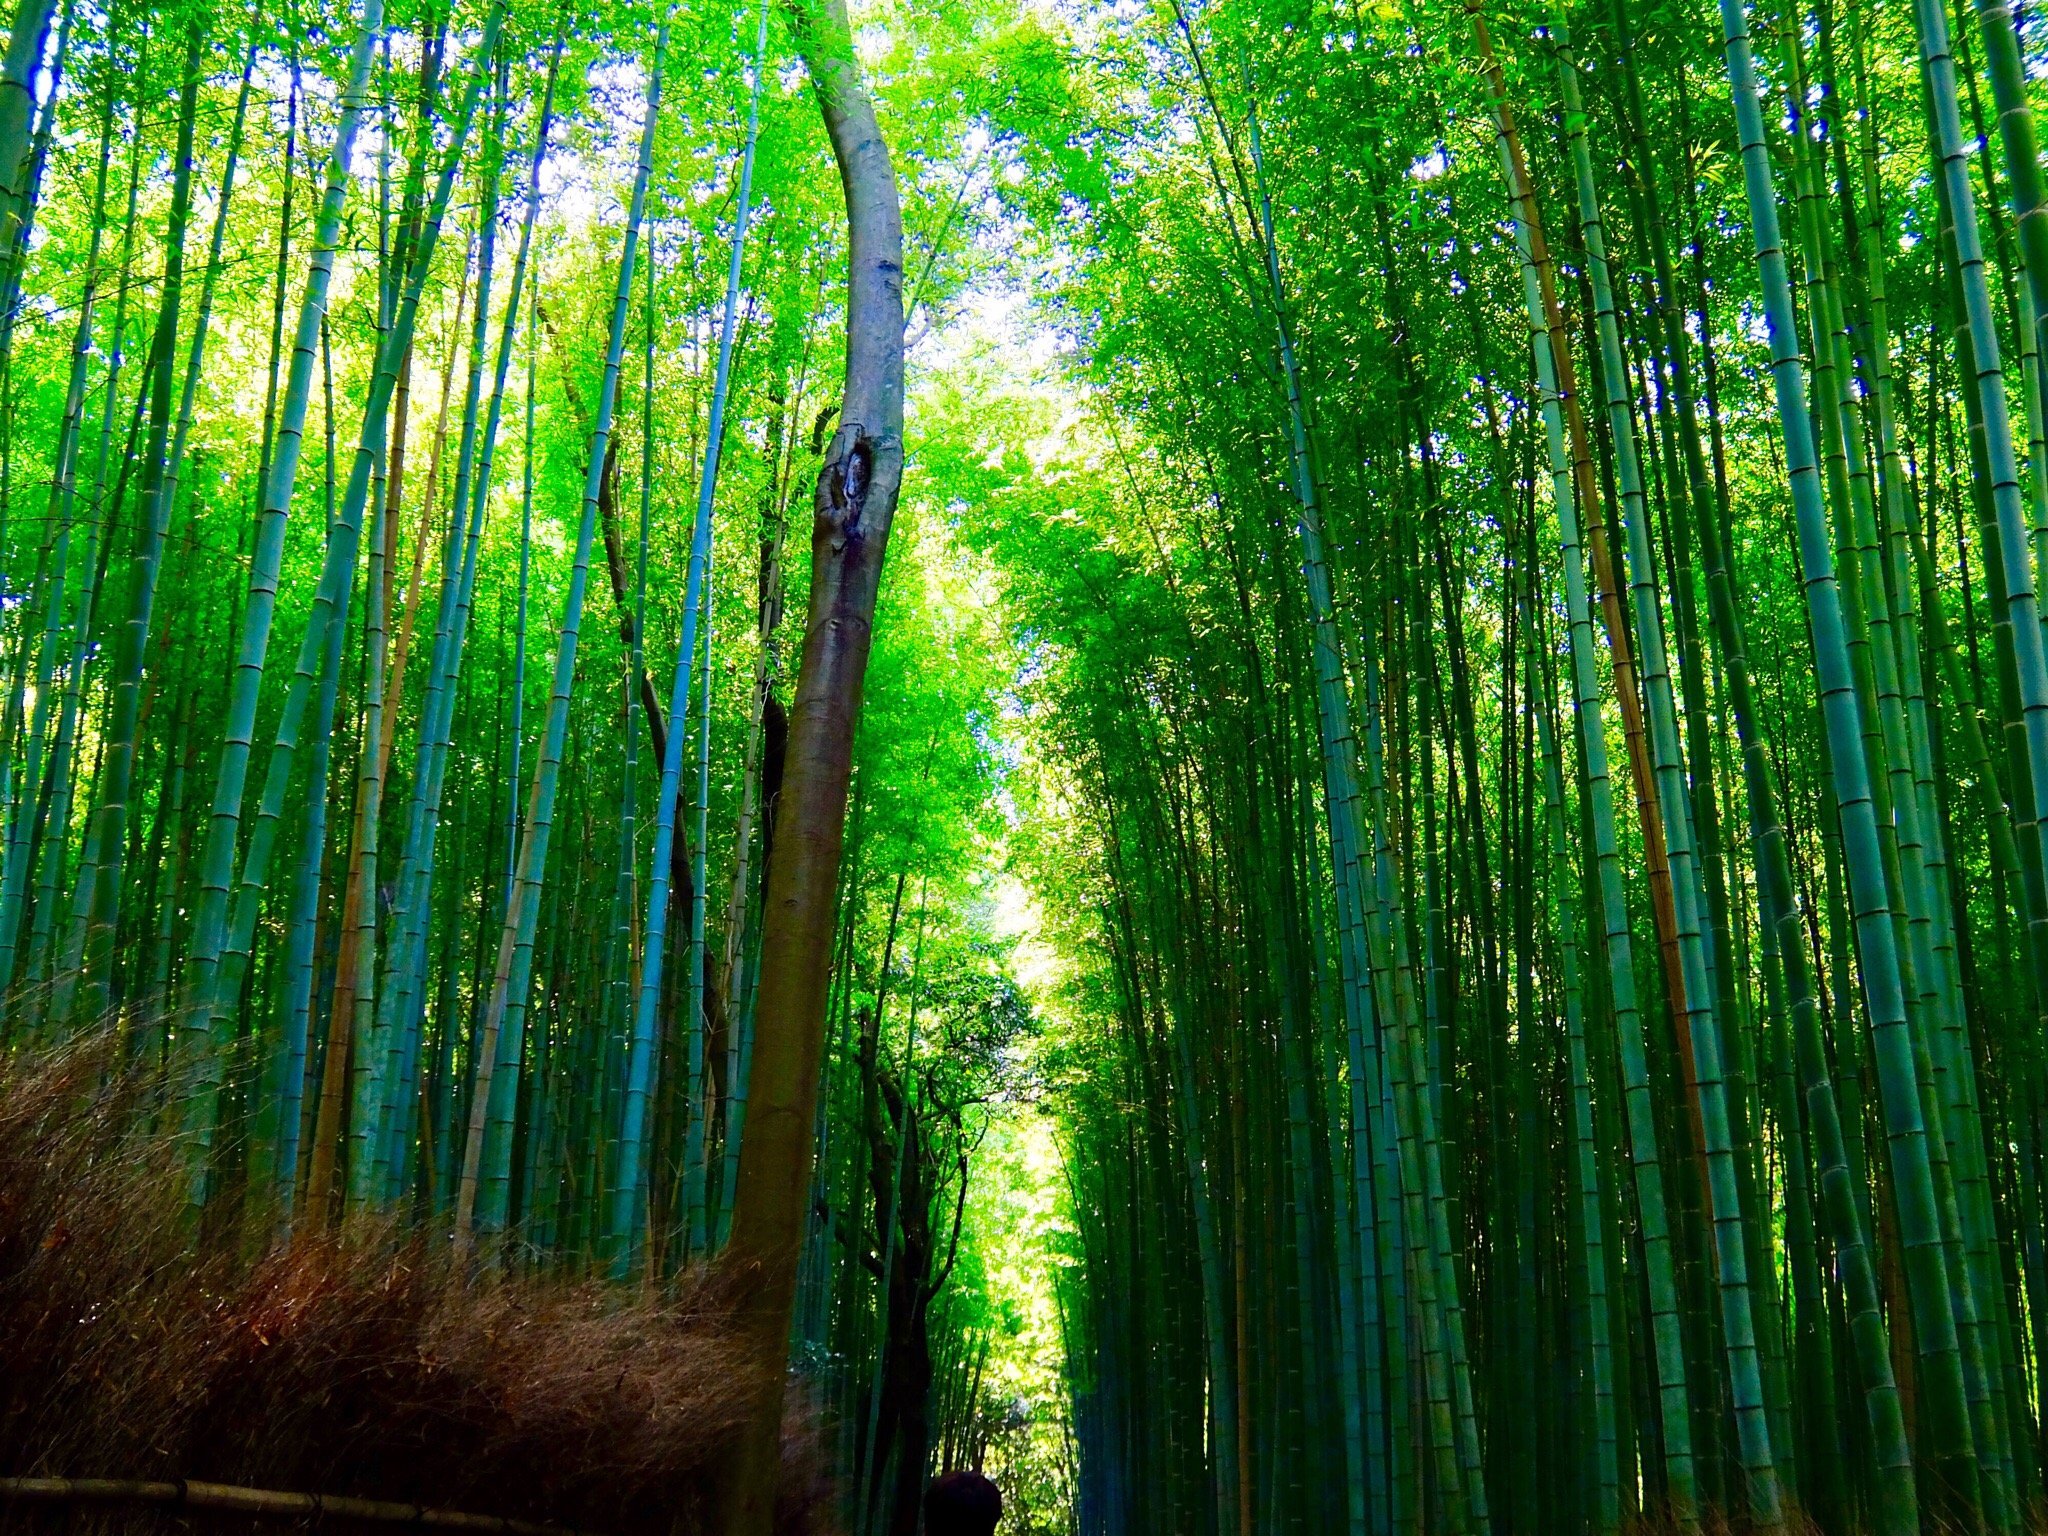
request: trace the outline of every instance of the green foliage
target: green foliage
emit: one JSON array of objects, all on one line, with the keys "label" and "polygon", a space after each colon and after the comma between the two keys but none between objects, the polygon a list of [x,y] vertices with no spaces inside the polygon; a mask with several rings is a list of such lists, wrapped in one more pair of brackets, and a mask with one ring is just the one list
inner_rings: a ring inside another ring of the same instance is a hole
[{"label": "green foliage", "polygon": [[[874,625],[827,1016],[821,1152],[797,1320],[855,1531],[891,1505],[877,1490],[941,1464],[987,1464],[1010,1495],[1016,1529],[1134,1531],[1612,1529],[1667,1520],[1905,1532],[1934,1522],[2016,1532],[2043,1497],[2048,777],[2034,585],[2048,556],[2041,278],[2000,131],[2038,87],[2036,28],[1934,0],[1822,0],[1809,8],[1288,1],[861,7],[851,43],[872,83],[905,195],[908,469]],[[617,1262],[614,1187],[660,772],[623,622],[644,606],[644,667],[670,675],[684,590],[750,87],[752,8],[515,3],[486,78],[503,84],[502,144],[473,133],[422,285],[401,479],[385,524],[384,714],[396,721],[369,882],[382,1006],[467,404],[484,177],[502,160],[493,343],[550,49],[564,37],[531,282],[514,319],[417,980],[417,1070],[392,1099],[395,1166],[337,1186],[444,1235],[567,595],[656,27],[669,58],[614,430],[618,591],[600,539],[568,704],[555,833],[540,881],[526,1027],[506,1050],[504,1264],[575,1270]],[[242,880],[257,818],[211,804],[233,721],[264,469],[359,12],[74,6],[0,378],[0,936],[13,931],[9,1049],[84,1026],[97,979],[123,1049],[169,1073],[198,1049],[175,999],[202,949],[209,829]],[[643,1254],[662,1285],[718,1241],[751,1039],[783,705],[808,598],[807,504],[844,365],[842,188],[780,8],[771,13],[730,428],[716,470],[704,877],[670,905],[668,949],[686,957],[691,894],[710,913],[703,984],[663,972],[649,1118]],[[267,879],[246,973],[221,1001],[219,1134],[191,1154],[206,1167],[193,1242],[252,1244],[317,1219],[278,1193],[359,1154],[326,1073],[377,642],[356,560],[320,805],[296,753],[276,830],[304,866]],[[249,749],[264,759],[392,322],[421,193],[445,151],[485,1],[396,1],[377,46],[370,109],[351,169]],[[205,280],[217,285],[194,418],[160,556],[141,524]],[[180,172],[179,113],[196,34],[185,303],[152,358]],[[256,49],[248,135],[217,272],[202,272],[243,58]],[[88,272],[97,270],[68,493],[56,478]],[[291,1041],[298,942],[311,973],[302,1057]]]}]

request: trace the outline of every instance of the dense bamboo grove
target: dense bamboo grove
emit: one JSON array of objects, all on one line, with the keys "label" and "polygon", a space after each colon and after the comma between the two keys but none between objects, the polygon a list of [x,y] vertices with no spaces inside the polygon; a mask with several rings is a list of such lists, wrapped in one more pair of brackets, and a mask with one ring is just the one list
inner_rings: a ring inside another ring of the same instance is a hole
[{"label": "dense bamboo grove", "polygon": [[1701,1529],[2036,1529],[2043,1513],[2042,846],[2048,693],[2035,584],[2048,551],[2034,18],[1997,4],[1503,7],[1179,6],[1082,23],[1105,59],[1103,177],[1058,298],[1102,434],[1096,494],[1061,522],[1030,525],[1073,493],[1016,480],[992,545],[1048,657],[1037,686],[1075,836],[1055,862],[1104,1032],[1075,1091],[1069,1148],[1080,1262],[1062,1276],[1084,1530]]},{"label": "dense bamboo grove", "polygon": [[[129,1064],[169,1085],[156,1129],[177,1141],[191,1242],[249,1251],[360,1220],[446,1244],[479,1275],[604,1273],[657,1294],[735,1240],[753,1065],[793,1036],[758,1018],[777,841],[819,837],[806,809],[783,813],[803,753],[804,513],[814,482],[870,462],[881,427],[856,398],[846,278],[849,210],[827,141],[863,76],[830,9],[381,4],[260,8],[28,3],[14,16],[0,124],[9,206],[0,355],[0,545],[6,600],[0,1039],[24,1053],[110,1030]],[[958,563],[924,496],[895,541],[866,706],[839,876],[823,875],[837,958],[818,957],[831,1035],[815,1192],[787,1214],[809,1238],[785,1250],[810,1396],[824,1413],[851,1529],[907,1529],[929,1467],[982,1462],[1007,1420],[982,1380],[995,1314],[965,1196],[1004,1051],[1030,1024],[983,911],[993,748],[970,731],[1003,682],[989,619],[949,603]],[[964,8],[872,58],[904,176],[928,319],[970,272],[956,140],[1005,101],[965,93],[983,62],[1044,47],[1037,24]],[[896,126],[917,98],[953,105]]]},{"label": "dense bamboo grove", "polygon": [[[1094,1533],[2037,1530],[2048,1517],[2048,618],[2048,192],[2030,111],[2048,42],[2030,11],[1928,0],[1060,4],[816,6],[146,6],[20,0],[0,82],[0,1042],[27,1053],[105,1030],[166,1097],[191,1244],[259,1249],[352,1222],[387,1222],[493,1278],[588,1272],[654,1294],[722,1254],[763,1359],[788,1355],[823,1424],[848,1530],[914,1536],[925,1476],[962,1463],[1001,1471],[1017,1529]],[[729,1528],[762,1530],[777,1441],[767,1414],[734,1453]]]}]

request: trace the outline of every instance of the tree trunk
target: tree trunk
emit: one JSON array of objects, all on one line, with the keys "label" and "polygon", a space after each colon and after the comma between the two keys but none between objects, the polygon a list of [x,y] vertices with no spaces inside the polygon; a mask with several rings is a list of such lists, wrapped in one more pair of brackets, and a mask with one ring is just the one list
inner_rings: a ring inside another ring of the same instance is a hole
[{"label": "tree trunk", "polygon": [[841,173],[849,225],[847,360],[841,421],[820,471],[814,498],[813,567],[806,635],[790,724],[788,763],[768,870],[752,1081],[731,1230],[729,1261],[756,1357],[770,1366],[723,1488],[725,1529],[733,1536],[763,1536],[771,1524],[778,1478],[782,1377],[810,1191],[815,1107],[848,787],[878,584],[901,479],[904,345],[901,218],[893,167],[853,56],[844,0],[824,0],[817,8],[792,0],[789,10]]}]

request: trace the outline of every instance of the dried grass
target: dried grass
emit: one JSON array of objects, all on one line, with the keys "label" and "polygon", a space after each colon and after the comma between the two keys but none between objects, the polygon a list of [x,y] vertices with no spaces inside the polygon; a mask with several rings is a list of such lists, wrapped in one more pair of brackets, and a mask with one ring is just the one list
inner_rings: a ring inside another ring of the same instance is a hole
[{"label": "dried grass", "polygon": [[[105,1043],[0,1065],[0,1475],[192,1479],[424,1503],[630,1536],[702,1530],[710,1478],[765,1372],[743,1355],[716,1277],[699,1273],[658,1299],[599,1283],[515,1276],[465,1284],[423,1242],[366,1226],[247,1259],[220,1243],[192,1252],[173,1139],[150,1131],[165,1109],[144,1083],[110,1075]],[[806,1415],[790,1413],[779,1529],[791,1536],[824,1531],[830,1501]],[[140,1531],[184,1523],[151,1513],[34,1515],[0,1506],[0,1523]]]}]

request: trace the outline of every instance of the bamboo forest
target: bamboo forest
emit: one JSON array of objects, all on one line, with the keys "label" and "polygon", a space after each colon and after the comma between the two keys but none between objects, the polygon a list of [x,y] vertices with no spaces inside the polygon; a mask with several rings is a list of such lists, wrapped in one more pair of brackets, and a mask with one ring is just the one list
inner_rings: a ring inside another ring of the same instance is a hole
[{"label": "bamboo forest", "polygon": [[2048,1533],[2048,162],[2048,10],[2005,0],[9,0],[0,77],[0,1529],[59,1533],[424,1527],[530,1536],[964,1536],[943,1491],[993,1482],[1006,1536]]}]

